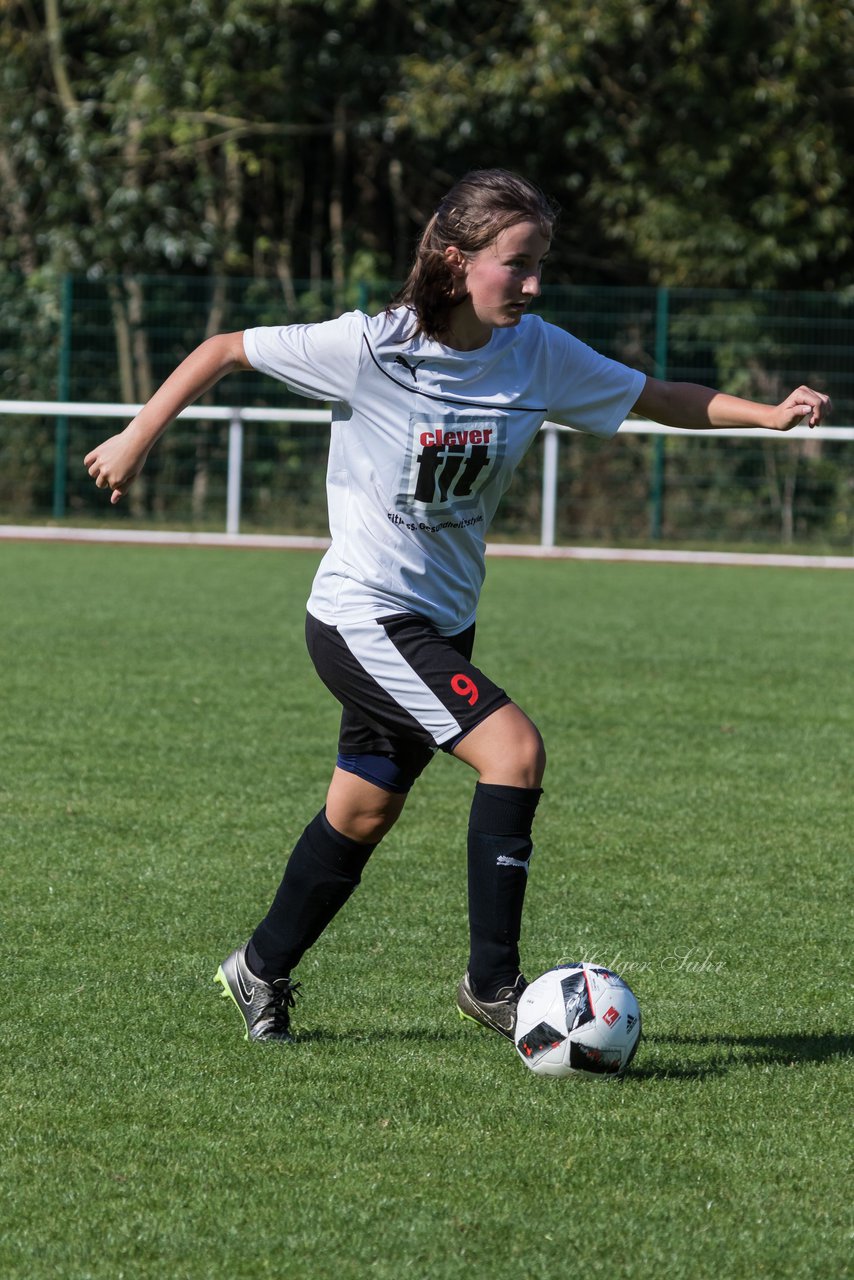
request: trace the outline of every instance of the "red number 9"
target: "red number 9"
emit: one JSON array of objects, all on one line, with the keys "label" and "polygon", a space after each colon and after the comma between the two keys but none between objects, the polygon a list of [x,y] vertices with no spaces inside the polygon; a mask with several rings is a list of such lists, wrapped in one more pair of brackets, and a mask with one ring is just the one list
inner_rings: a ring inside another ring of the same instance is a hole
[{"label": "red number 9", "polygon": [[454,692],[460,696],[466,698],[471,706],[474,706],[478,700],[479,692],[475,683],[468,677],[462,674],[455,674],[451,680],[451,686]]}]

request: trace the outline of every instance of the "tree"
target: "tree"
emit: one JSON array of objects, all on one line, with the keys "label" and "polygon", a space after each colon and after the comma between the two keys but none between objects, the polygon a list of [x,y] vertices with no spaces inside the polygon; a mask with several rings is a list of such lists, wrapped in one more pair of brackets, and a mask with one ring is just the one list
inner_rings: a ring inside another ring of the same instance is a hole
[{"label": "tree", "polygon": [[469,156],[472,138],[489,157],[507,147],[565,200],[569,213],[562,233],[570,242],[562,264],[576,275],[596,273],[663,284],[834,289],[854,283],[854,237],[850,215],[854,192],[854,7],[845,0],[661,0],[518,0],[511,19],[504,4],[492,7],[497,19],[476,32],[449,27],[428,54],[406,61],[407,82],[398,98],[399,110],[421,139],[443,138],[454,150]]},{"label": "tree", "polygon": [[[846,0],[511,0],[426,0],[406,8],[391,0],[195,0],[185,7],[161,0],[0,0],[0,271],[6,328],[0,375],[12,394],[53,395],[61,279],[101,281],[111,308],[118,376],[97,390],[131,403],[145,399],[175,352],[154,349],[152,318],[163,313],[161,276],[192,275],[209,283],[197,319],[176,347],[235,322],[227,302],[228,278],[253,276],[254,322],[319,318],[360,300],[355,282],[398,280],[405,274],[418,230],[447,186],[467,168],[499,164],[526,172],[560,200],[565,212],[549,266],[549,282],[838,290],[854,285],[854,112],[854,5]],[[195,465],[197,500],[204,500],[211,429],[199,434]],[[648,367],[629,333],[633,347],[611,352]],[[752,369],[759,386],[769,371],[759,359]]]}]

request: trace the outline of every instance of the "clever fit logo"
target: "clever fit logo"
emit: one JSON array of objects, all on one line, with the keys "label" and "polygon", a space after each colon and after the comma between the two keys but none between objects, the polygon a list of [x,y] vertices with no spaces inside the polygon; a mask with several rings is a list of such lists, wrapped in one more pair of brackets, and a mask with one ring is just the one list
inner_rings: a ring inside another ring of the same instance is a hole
[{"label": "clever fit logo", "polygon": [[447,504],[452,497],[458,499],[470,498],[482,485],[486,478],[486,471],[490,464],[490,441],[494,433],[490,427],[449,430],[438,428],[420,432],[418,441],[419,449],[416,459],[418,466],[413,495],[416,502],[431,506]]}]

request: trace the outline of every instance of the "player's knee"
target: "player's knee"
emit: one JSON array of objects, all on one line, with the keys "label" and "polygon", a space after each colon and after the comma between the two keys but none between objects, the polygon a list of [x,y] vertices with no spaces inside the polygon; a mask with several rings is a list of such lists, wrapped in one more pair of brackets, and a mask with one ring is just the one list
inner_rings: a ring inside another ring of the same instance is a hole
[{"label": "player's knee", "polygon": [[536,726],[524,716],[519,716],[502,738],[481,771],[482,781],[502,781],[509,785],[526,788],[536,788],[541,785],[546,765],[546,754],[544,742]]},{"label": "player's knee", "polygon": [[391,829],[399,817],[399,809],[393,811],[385,810],[364,811],[359,813],[350,815],[348,824],[349,830],[345,833],[352,839],[364,844],[378,844]]},{"label": "player's knee", "polygon": [[386,799],[380,799],[375,803],[341,803],[336,795],[330,795],[327,800],[327,816],[332,826],[352,840],[365,844],[378,844],[394,825],[401,813],[406,797],[389,793]]},{"label": "player's knee", "polygon": [[546,753],[542,738],[536,726],[518,707],[511,703],[501,707],[461,740],[453,749],[455,755],[477,770],[483,782],[529,788],[540,787],[546,764]]},{"label": "player's knee", "polygon": [[515,752],[516,766],[524,780],[520,785],[531,787],[537,787],[541,784],[545,771],[547,760],[544,741],[537,727],[529,721],[524,732],[520,733]]},{"label": "player's knee", "polygon": [[393,826],[403,809],[411,782],[409,776],[390,759],[367,755],[348,756],[339,754],[326,799],[327,818],[335,829],[357,842],[368,844],[378,844]]},{"label": "player's knee", "polygon": [[511,770],[517,777],[516,787],[538,787],[543,780],[545,769],[545,746],[542,735],[534,723],[519,708],[513,707],[511,712],[501,725],[501,738],[499,742],[498,758],[503,760],[503,767]]}]

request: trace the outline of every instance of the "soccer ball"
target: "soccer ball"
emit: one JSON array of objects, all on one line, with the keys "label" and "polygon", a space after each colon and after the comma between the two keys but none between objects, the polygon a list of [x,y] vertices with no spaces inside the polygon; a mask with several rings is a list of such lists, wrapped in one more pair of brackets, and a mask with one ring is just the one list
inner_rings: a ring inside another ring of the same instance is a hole
[{"label": "soccer ball", "polygon": [[626,982],[616,974],[597,965],[580,962],[562,964],[548,971],[529,984],[518,1003],[514,1040],[517,1052],[528,1067],[537,1074],[561,1077],[569,1076],[605,1080],[621,1074],[635,1056],[641,1032],[641,1017],[638,1002]]}]

